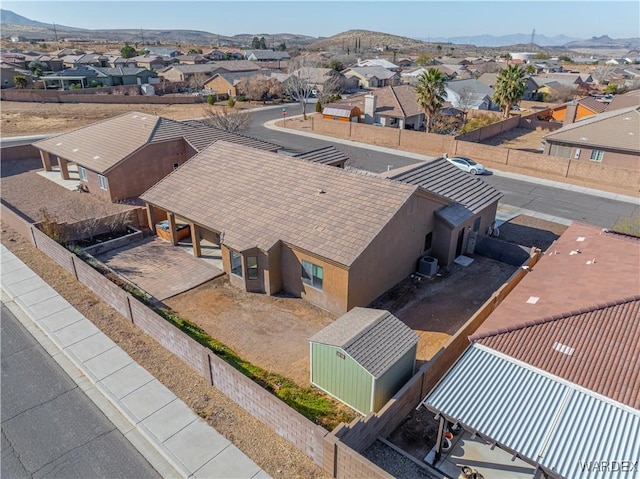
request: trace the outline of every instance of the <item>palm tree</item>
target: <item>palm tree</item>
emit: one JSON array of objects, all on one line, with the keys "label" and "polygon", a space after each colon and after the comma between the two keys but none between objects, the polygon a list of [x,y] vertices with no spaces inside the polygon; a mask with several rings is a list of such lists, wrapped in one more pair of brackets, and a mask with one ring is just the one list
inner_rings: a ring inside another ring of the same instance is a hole
[{"label": "palm tree", "polygon": [[494,88],[493,101],[499,105],[503,111],[503,117],[507,118],[513,105],[517,103],[522,97],[526,88],[526,71],[519,65],[511,65],[499,72]]},{"label": "palm tree", "polygon": [[435,68],[431,68],[418,77],[418,82],[416,88],[418,102],[425,112],[426,120],[426,132],[430,133],[432,118],[440,109],[444,101],[447,78],[441,71]]}]

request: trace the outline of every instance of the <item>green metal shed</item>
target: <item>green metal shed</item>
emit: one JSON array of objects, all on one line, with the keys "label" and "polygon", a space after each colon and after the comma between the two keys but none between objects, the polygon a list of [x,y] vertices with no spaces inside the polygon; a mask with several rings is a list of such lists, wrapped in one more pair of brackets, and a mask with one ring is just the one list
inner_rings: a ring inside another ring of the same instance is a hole
[{"label": "green metal shed", "polygon": [[364,415],[380,410],[388,401],[411,377],[414,371],[418,338],[417,334],[388,311],[357,307],[353,309],[310,338],[311,384],[324,391]]}]

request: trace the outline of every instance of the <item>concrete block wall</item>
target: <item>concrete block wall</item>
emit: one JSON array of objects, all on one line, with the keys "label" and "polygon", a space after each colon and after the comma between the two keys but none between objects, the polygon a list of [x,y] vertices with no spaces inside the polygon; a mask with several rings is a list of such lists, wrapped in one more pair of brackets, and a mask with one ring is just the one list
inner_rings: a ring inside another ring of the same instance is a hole
[{"label": "concrete block wall", "polygon": [[31,229],[34,239],[35,246],[46,254],[55,261],[62,267],[77,278],[73,258],[73,254],[34,226]]},{"label": "concrete block wall", "polygon": [[21,145],[17,146],[5,147],[1,148],[0,154],[0,158],[4,161],[9,160],[16,160],[29,159],[40,158],[40,154],[38,149],[30,144],[25,145]]},{"label": "concrete block wall", "polygon": [[507,165],[508,156],[512,150],[508,149],[462,141],[456,141],[454,155],[462,156],[466,156],[481,162]]},{"label": "concrete block wall", "polygon": [[[396,128],[390,128],[378,126],[373,126],[359,123],[351,124],[351,135],[350,139],[354,141],[386,147],[395,148],[399,146],[400,142],[400,130]],[[328,122],[333,120],[323,120]]]},{"label": "concrete block wall", "polygon": [[31,229],[31,225],[10,207],[4,203],[0,203],[0,216],[3,222],[16,231],[33,245],[35,244]]},{"label": "concrete block wall", "polygon": [[567,172],[568,177],[586,181],[592,181],[595,177],[604,184],[615,186],[619,186],[640,191],[640,170],[634,170],[623,168],[613,168],[609,166],[594,162],[581,160],[570,160]]},{"label": "concrete block wall", "polygon": [[535,171],[541,173],[567,177],[570,160],[566,158],[561,158],[542,155],[534,153],[508,149],[507,164],[512,167]]}]

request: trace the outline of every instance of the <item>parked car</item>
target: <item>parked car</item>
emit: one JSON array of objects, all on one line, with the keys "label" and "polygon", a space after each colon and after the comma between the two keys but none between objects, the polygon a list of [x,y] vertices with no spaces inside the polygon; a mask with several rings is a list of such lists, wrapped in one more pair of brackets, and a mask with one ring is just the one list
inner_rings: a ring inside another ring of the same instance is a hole
[{"label": "parked car", "polygon": [[445,159],[460,169],[466,172],[470,173],[474,175],[481,174],[485,173],[485,167],[481,164],[474,161],[466,157],[448,157]]}]

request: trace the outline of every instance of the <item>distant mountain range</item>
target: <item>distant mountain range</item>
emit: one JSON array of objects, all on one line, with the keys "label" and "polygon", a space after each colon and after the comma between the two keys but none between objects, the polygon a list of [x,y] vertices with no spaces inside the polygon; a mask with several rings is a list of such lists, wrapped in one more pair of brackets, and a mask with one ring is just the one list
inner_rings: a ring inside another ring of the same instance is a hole
[{"label": "distant mountain range", "polygon": [[[225,36],[199,30],[162,30],[112,29],[92,30],[38,22],[4,9],[0,9],[0,21],[3,37],[22,36],[28,39],[43,39],[47,41],[72,38],[87,41],[103,41],[137,43],[161,42],[165,44],[224,45],[240,47],[249,47],[254,34],[237,34],[233,36]],[[255,34],[258,38],[264,36],[269,47],[283,42],[289,47],[299,47],[317,50],[353,50],[356,38],[360,49],[376,49],[400,51],[422,51],[433,52],[439,43],[464,45],[467,50],[473,47],[492,48],[512,46],[519,49],[527,49],[531,41],[531,34],[461,36],[445,38],[411,38],[379,32],[360,30],[351,30],[328,38],[286,33],[270,34]],[[559,49],[615,49],[635,51],[640,49],[640,38],[623,39],[613,39],[605,35],[588,39],[582,39],[561,35],[550,37],[537,33],[533,38],[534,51],[555,47]]]},{"label": "distant mountain range", "polygon": [[[469,44],[481,47],[497,47],[531,43],[531,34],[519,34],[513,34],[500,36],[488,35],[488,34],[472,36],[460,36],[444,38],[445,37],[425,38],[419,38],[425,41],[458,44]],[[533,43],[539,46],[545,47],[552,46],[559,47],[575,41],[579,41],[583,39],[561,35],[550,37],[537,33],[534,37]]]}]

